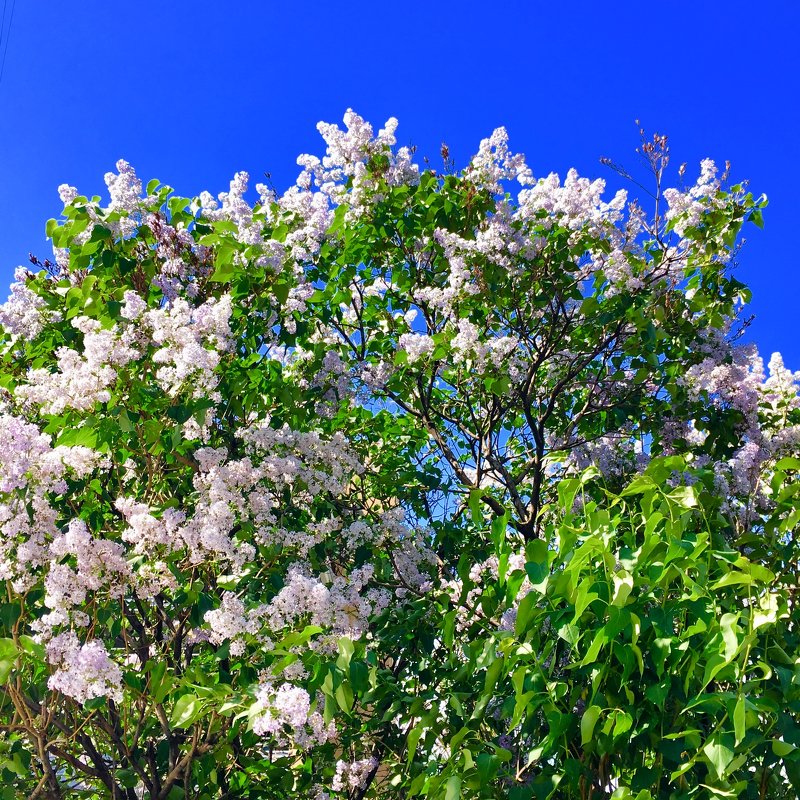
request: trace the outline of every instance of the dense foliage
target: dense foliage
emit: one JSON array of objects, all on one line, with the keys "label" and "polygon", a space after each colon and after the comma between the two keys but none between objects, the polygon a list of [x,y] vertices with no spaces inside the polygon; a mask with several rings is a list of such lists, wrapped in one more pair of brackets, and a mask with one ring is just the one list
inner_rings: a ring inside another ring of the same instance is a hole
[{"label": "dense foliage", "polygon": [[247,175],[236,175],[227,194],[186,199],[154,180],[145,187],[124,160],[107,177],[109,205],[62,185],[63,217],[47,224],[56,257],[19,271],[0,316],[3,325],[0,412],[0,568],[7,592],[0,609],[0,797],[61,798],[565,798],[791,798],[800,791],[800,655],[797,612],[800,420],[797,377],[774,355],[766,372],[754,348],[738,342],[747,291],[730,270],[742,224],[760,221],[765,200],[726,183],[709,160],[694,185],[665,189],[666,139],[643,140],[640,152],[654,180],[648,209],[575,174],[536,179],[498,129],[463,171],[421,169],[409,148],[395,148],[394,119],[379,133],[350,111],[344,129],[322,124],[326,157],[301,156],[298,183],[281,196],[260,184],[255,205],[247,201]]}]

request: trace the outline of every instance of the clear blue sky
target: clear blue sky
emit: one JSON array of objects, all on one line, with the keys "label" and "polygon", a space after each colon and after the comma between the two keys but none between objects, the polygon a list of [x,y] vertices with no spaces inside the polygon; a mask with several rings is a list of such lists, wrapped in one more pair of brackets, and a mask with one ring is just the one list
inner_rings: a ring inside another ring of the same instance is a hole
[{"label": "clear blue sky", "polygon": [[738,275],[754,289],[752,336],[765,354],[781,349],[789,366],[800,369],[797,259],[800,93],[800,7],[794,0],[665,2],[483,2],[438,0],[305,2],[301,0],[211,3],[202,1],[39,3],[16,0],[10,36],[7,31],[13,0],[0,0],[6,8],[3,48],[9,43],[0,90],[0,281],[4,287],[29,251],[49,257],[43,224],[61,210],[55,187],[66,181],[88,194],[104,194],[103,174],[124,156],[145,180],[155,176],[185,195],[226,189],[233,172],[246,168],[256,182],[267,170],[280,190],[296,178],[295,157],[302,152],[322,153],[316,121],[338,121],[349,106],[378,125],[391,115],[400,118],[399,143],[414,143],[438,165],[440,142],[446,141],[460,166],[497,125],[508,127],[513,150],[525,152],[536,176],[575,167],[583,174],[619,183],[597,160],[603,155],[636,169],[637,117],[650,130],[670,135],[674,166],[688,160],[692,179],[702,156],[732,161],[734,178],[748,178],[754,191],[769,194],[765,231],[748,230]]}]

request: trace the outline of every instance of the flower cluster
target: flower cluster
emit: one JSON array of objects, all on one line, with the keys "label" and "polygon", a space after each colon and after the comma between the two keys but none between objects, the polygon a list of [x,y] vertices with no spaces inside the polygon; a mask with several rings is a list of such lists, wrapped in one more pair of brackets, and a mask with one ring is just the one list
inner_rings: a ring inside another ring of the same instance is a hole
[{"label": "flower cluster", "polygon": [[14,273],[15,279],[10,288],[11,293],[7,301],[0,306],[0,324],[12,336],[33,339],[41,332],[47,322],[54,321],[57,317],[56,313],[47,311],[45,301],[26,285],[32,277],[32,273],[19,266]]},{"label": "flower cluster", "polygon": [[303,751],[324,743],[336,737],[336,728],[332,722],[326,725],[321,714],[312,708],[311,698],[304,689],[285,683],[277,687],[270,683],[263,683],[257,690],[252,723],[254,732],[260,736],[273,738],[279,746],[293,745]]},{"label": "flower cluster", "polygon": [[480,609],[482,595],[489,589],[496,590],[502,585],[504,590],[513,585],[506,602],[500,604],[491,622],[501,631],[510,631],[514,629],[519,604],[533,588],[525,572],[526,557],[524,553],[510,553],[504,560],[501,579],[501,560],[495,555],[471,565],[465,592],[465,582],[459,579],[454,579],[444,584],[443,588],[457,608],[456,626],[460,630],[466,630],[473,624]]},{"label": "flower cluster", "polygon": [[552,173],[546,178],[540,179],[530,187],[521,191],[519,197],[520,212],[529,217],[539,219],[546,227],[557,224],[574,231],[587,229],[593,234],[601,237],[621,219],[627,200],[627,192],[620,189],[609,203],[602,202],[601,197],[605,189],[605,181],[599,178],[593,181],[580,177],[575,169],[569,169],[563,184],[557,174]]},{"label": "flower cluster", "polygon": [[17,387],[16,395],[29,404],[38,406],[44,414],[58,415],[66,409],[88,411],[99,403],[107,403],[111,398],[110,388],[117,377],[117,370],[140,356],[137,331],[126,327],[122,329],[116,325],[104,330],[98,321],[83,316],[72,319],[72,326],[83,334],[83,352],[64,346],[56,350],[57,372],[52,372],[45,368],[31,369],[26,382]]},{"label": "flower cluster", "polygon": [[678,235],[683,236],[689,228],[698,226],[704,214],[708,213],[719,207],[721,201],[717,196],[721,187],[721,183],[717,176],[718,169],[713,159],[704,159],[701,163],[701,171],[697,181],[691,188],[684,192],[674,188],[668,188],[664,190],[664,197],[669,207],[666,215],[667,219],[673,221],[673,228]]},{"label": "flower cluster", "polygon": [[335,576],[324,581],[319,578],[311,576],[303,565],[295,564],[288,571],[285,585],[263,611],[268,629],[277,630],[294,625],[296,621],[303,620],[306,624],[319,625],[327,632],[316,641],[318,647],[335,651],[336,641],[344,636],[354,640],[361,638],[368,628],[369,620],[380,613],[389,604],[391,596],[384,588],[367,588],[375,570],[370,564],[356,569],[346,576]]},{"label": "flower cluster", "polygon": [[331,785],[332,790],[338,792],[348,792],[366,787],[369,777],[377,770],[379,763],[375,757],[349,762],[339,760],[336,764],[336,772]]},{"label": "flower cluster", "polygon": [[[42,619],[49,625],[63,624],[71,620],[83,626],[90,621],[84,612],[72,611],[72,607],[81,606],[90,592],[97,598],[103,589],[110,598],[118,599],[124,595],[131,577],[131,571],[126,559],[125,549],[120,543],[93,537],[84,521],[72,520],[67,527],[67,531],[54,537],[50,545],[51,563],[44,583],[45,591],[45,605],[54,611]],[[64,559],[74,560],[75,568],[66,563]]]},{"label": "flower cluster", "polygon": [[407,333],[400,336],[398,342],[398,349],[407,353],[407,361],[410,365],[431,354],[435,348],[433,338],[427,335],[416,333]]},{"label": "flower cluster", "polygon": [[621,479],[645,468],[649,459],[642,446],[641,440],[622,431],[614,434],[608,434],[592,441],[583,443],[570,449],[568,462],[570,470],[580,472],[590,466],[594,466],[608,479]]},{"label": "flower cluster", "polygon": [[104,644],[98,640],[92,640],[82,644],[74,632],[68,631],[53,638],[47,645],[47,661],[57,669],[48,679],[48,687],[74,699],[79,703],[83,703],[91,699],[105,696],[118,702],[122,702],[122,673],[120,667],[111,660]]},{"label": "flower cluster", "polygon": [[50,545],[60,536],[56,523],[58,515],[53,498],[65,495],[68,488],[66,478],[70,476],[77,479],[85,478],[98,469],[106,469],[109,465],[107,458],[97,452],[82,446],[52,446],[50,438],[31,423],[10,414],[0,414],[0,549],[0,575],[13,583],[15,591],[24,591],[34,585],[39,578],[37,570],[51,561]]},{"label": "flower cluster", "polygon": [[512,154],[508,147],[508,135],[504,126],[494,130],[491,136],[480,142],[478,153],[473,156],[465,174],[466,178],[471,182],[492,194],[502,193],[502,180],[518,179],[522,184],[531,180],[530,171],[525,163],[525,158],[523,154]]},{"label": "flower cluster", "polygon": [[305,169],[298,180],[298,185],[306,189],[311,186],[312,178],[322,193],[331,199],[334,204],[348,204],[354,213],[362,213],[368,203],[380,200],[379,182],[376,178],[376,170],[368,170],[367,163],[379,155],[388,161],[379,175],[388,186],[416,183],[419,177],[418,166],[413,163],[410,148],[402,147],[395,151],[391,148],[396,142],[395,132],[398,124],[396,119],[390,118],[375,137],[372,126],[349,108],[344,117],[345,131],[332,124],[320,122],[317,127],[327,146],[327,151],[322,160],[310,155],[302,155],[297,162]]},{"label": "flower cluster", "polygon": [[220,354],[231,349],[231,334],[229,324],[232,308],[231,296],[225,295],[218,301],[211,299],[193,309],[185,300],[177,299],[166,307],[145,312],[142,318],[152,341],[158,348],[151,357],[154,363],[160,365],[156,372],[156,380],[169,395],[174,396],[189,382],[192,386],[192,394],[196,397],[213,396],[218,380],[214,373],[220,361]]}]

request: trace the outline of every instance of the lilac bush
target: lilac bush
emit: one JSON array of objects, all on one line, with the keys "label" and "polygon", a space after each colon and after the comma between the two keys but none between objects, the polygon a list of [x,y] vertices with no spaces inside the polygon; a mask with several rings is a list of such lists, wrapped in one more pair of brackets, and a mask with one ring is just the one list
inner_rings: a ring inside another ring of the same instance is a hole
[{"label": "lilac bush", "polygon": [[125,160],[106,176],[109,203],[61,185],[62,217],[47,224],[55,256],[17,270],[9,299],[0,309],[0,568],[7,589],[0,608],[1,797],[60,798],[502,798],[790,798],[800,790],[797,605],[800,441],[799,377],[775,354],[767,365],[740,336],[748,290],[730,272],[742,225],[760,222],[765,202],[703,160],[695,184],[667,189],[668,141],[659,135],[639,148],[653,176],[652,209],[574,172],[537,178],[498,128],[461,172],[419,165],[411,148],[396,147],[394,119],[378,131],[350,110],[344,128],[320,123],[325,156],[302,155],[297,183],[282,195],[238,172],[227,192],[184,199],[155,180],[145,186]]}]

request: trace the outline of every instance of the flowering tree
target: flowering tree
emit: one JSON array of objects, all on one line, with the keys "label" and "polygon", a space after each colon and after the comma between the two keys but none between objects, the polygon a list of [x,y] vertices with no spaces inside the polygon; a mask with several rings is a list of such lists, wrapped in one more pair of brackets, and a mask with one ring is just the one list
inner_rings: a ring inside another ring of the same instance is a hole
[{"label": "flowering tree", "polygon": [[320,123],[327,155],[301,157],[298,183],[281,196],[260,184],[255,205],[247,201],[247,175],[236,175],[227,193],[186,200],[154,180],[144,187],[126,161],[106,176],[109,205],[62,185],[63,218],[47,223],[56,258],[19,271],[0,316],[3,328],[0,423],[0,566],[7,593],[0,607],[1,797],[174,798],[617,798],[794,797],[800,789],[800,667],[797,622],[800,406],[798,378],[774,355],[766,372],[753,347],[737,343],[746,288],[730,275],[740,227],[760,220],[765,201],[720,178],[709,160],[691,187],[665,189],[666,139],[644,142],[641,151],[655,178],[651,210],[574,174],[536,179],[499,128],[461,173],[419,168],[409,148],[395,148],[394,119],[378,132],[350,111],[344,129]]}]

